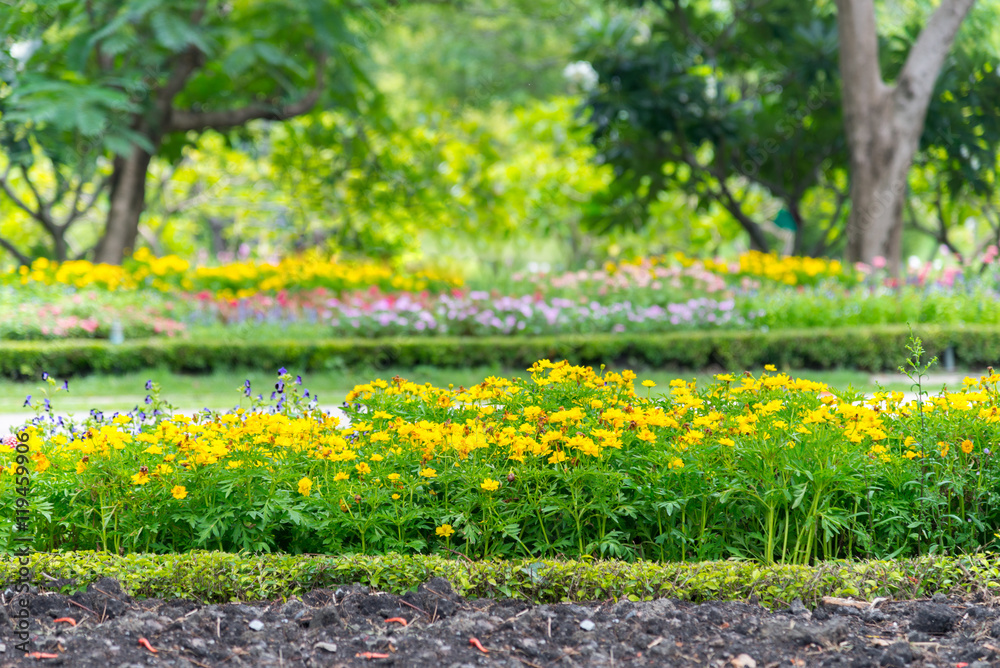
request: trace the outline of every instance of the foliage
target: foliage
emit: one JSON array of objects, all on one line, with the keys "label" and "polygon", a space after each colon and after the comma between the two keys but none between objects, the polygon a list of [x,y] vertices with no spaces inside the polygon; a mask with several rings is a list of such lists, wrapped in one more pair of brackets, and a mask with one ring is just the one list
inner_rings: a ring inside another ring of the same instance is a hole
[{"label": "foliage", "polygon": [[[362,66],[366,35],[374,31],[377,23],[368,3],[354,3],[350,9],[336,0],[262,0],[233,4],[211,0],[96,1],[81,4],[52,1],[16,4],[1,16],[10,43],[20,46],[19,58],[4,54],[0,68],[5,84],[0,93],[4,124],[0,141],[9,161],[3,184],[9,197],[6,178],[14,166],[22,180],[45,179],[52,187],[43,189],[28,183],[32,197],[21,206],[53,239],[56,259],[69,257],[66,233],[78,220],[79,193],[90,186],[95,198],[107,187],[111,199],[129,207],[136,220],[143,203],[143,185],[150,154],[175,162],[193,134],[208,128],[230,130],[258,118],[282,119],[304,113],[317,104],[352,111],[372,109],[372,96],[365,91],[369,80]],[[135,221],[115,220],[116,207],[110,207],[103,242],[122,235],[131,248]],[[51,217],[52,209],[66,210],[65,216]]]},{"label": "foliage", "polygon": [[[677,378],[666,393],[653,395],[651,380],[636,391],[634,372],[612,373],[543,360],[532,365],[530,379],[490,378],[473,388],[441,389],[396,378],[356,386],[346,397],[347,426],[316,408],[318,400],[282,367],[269,401],[247,383],[240,389],[250,407],[225,414],[174,415],[151,381],[144,408],[106,418],[97,411],[82,423],[46,420],[52,408],[47,392],[39,419],[29,427],[36,543],[45,550],[98,549],[120,553],[201,549],[341,553],[427,552],[454,546],[468,556],[533,558],[560,555],[677,561],[735,558],[805,564],[833,558],[878,558],[974,552],[998,543],[1000,469],[993,452],[1000,415],[1000,374],[965,379],[962,388],[904,404],[902,392],[878,392],[869,400],[851,390],[829,392],[826,385],[767,371],[759,377],[721,374],[705,389]],[[13,454],[9,454],[0,485],[15,485]],[[911,339],[912,363],[920,369],[922,344]],[[11,519],[0,530],[10,535]]]},{"label": "foliage", "polygon": [[616,183],[602,200],[610,210],[592,222],[600,227],[642,227],[649,207],[665,189],[680,188],[697,197],[700,210],[714,202],[727,210],[748,232],[753,246],[766,251],[772,244],[759,216],[752,213],[753,196],[747,189],[753,185],[780,201],[790,215],[797,253],[822,251],[842,225],[839,204],[819,222],[820,210],[805,211],[806,195],[815,189],[831,191],[827,198],[843,200],[845,185],[837,175],[846,168],[846,146],[842,138],[837,81],[835,17],[826,6],[787,1],[756,7],[749,3],[658,3],[662,9],[649,6],[641,13],[616,13],[590,23],[581,33],[579,55],[590,60],[600,80],[587,99],[595,141],[605,161],[615,166]]},{"label": "foliage", "polygon": [[[295,365],[305,371],[330,372],[345,368],[384,368],[389,365],[405,368],[426,365],[448,368],[471,366],[523,367],[542,357],[568,358],[578,363],[607,363],[691,370],[700,370],[716,365],[732,368],[750,368],[773,362],[785,368],[820,369],[895,370],[905,351],[908,328],[897,324],[860,327],[789,329],[766,331],[704,331],[665,333],[629,333],[512,337],[508,336],[384,338],[265,338],[259,341],[238,340],[230,332],[214,333],[211,338],[127,340],[117,345],[102,341],[0,341],[0,377],[13,379],[35,377],[43,371],[64,376],[83,375],[96,372],[119,373],[165,368],[178,373],[198,373],[237,368],[267,368],[282,364]],[[994,325],[961,324],[946,326],[921,325],[916,328],[930,354],[940,356],[951,346],[957,364],[967,368],[985,367],[1000,358],[1000,330]]]},{"label": "foliage", "polygon": [[[445,577],[463,596],[516,598],[541,603],[605,599],[640,601],[666,597],[697,602],[708,600],[748,600],[754,597],[765,607],[776,610],[799,598],[809,606],[818,605],[823,596],[907,599],[926,598],[937,593],[964,598],[995,595],[1000,567],[994,555],[935,556],[906,559],[841,562],[831,561],[809,566],[771,565],[735,561],[690,563],[623,562],[612,560],[512,560],[468,561],[434,555],[258,555],[195,551],[184,554],[125,554],[79,551],[60,553],[33,553],[28,557],[34,585],[54,591],[54,585],[41,574],[72,582],[58,589],[70,595],[103,577],[116,577],[129,594],[137,598],[187,598],[212,603],[247,602],[297,596],[319,587],[331,588],[356,582],[401,595],[433,577]],[[18,560],[8,557],[0,559],[0,579],[7,582],[17,581]]]}]

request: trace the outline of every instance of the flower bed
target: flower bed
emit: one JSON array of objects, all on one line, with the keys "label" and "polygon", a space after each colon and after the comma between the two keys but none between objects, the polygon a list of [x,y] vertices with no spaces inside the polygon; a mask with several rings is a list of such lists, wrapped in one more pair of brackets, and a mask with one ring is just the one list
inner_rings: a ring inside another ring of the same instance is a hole
[{"label": "flower bed", "polygon": [[[421,386],[396,378],[358,386],[347,396],[350,425],[315,410],[316,399],[283,372],[273,391],[244,387],[246,411],[169,418],[153,384],[143,410],[115,416],[92,415],[82,426],[43,418],[32,428],[38,549],[94,549],[161,552],[204,548],[342,553],[460,551],[471,556],[596,556],[669,560],[739,558],[801,563],[837,557],[882,557],[972,551],[996,544],[998,466],[994,452],[1000,421],[999,374],[968,380],[962,390],[904,405],[901,394],[878,395],[870,400],[770,371],[759,377],[722,375],[708,388],[673,380],[667,394],[654,395],[650,386],[634,388],[635,375],[542,361],[532,366],[532,380],[492,378],[470,389]],[[2,486],[14,486],[13,475],[2,475]]]}]

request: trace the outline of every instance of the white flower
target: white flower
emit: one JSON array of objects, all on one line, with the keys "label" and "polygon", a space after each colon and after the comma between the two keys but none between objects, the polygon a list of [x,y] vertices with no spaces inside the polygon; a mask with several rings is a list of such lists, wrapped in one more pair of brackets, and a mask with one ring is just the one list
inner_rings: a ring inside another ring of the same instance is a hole
[{"label": "white flower", "polygon": [[590,63],[586,61],[577,61],[567,65],[563,71],[563,75],[570,83],[575,88],[584,92],[588,92],[594,89],[597,85],[599,77],[596,71]]},{"label": "white flower", "polygon": [[16,60],[22,63],[31,57],[31,56],[41,45],[41,40],[36,39],[17,42],[12,44],[9,51],[11,57]]}]

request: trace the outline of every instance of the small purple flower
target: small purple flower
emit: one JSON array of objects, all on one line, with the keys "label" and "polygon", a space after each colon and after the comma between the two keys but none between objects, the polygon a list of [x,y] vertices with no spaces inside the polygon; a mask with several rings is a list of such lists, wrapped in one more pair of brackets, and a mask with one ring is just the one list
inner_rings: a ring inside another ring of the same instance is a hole
[{"label": "small purple flower", "polygon": [[285,367],[281,367],[280,369],[279,367],[278,374],[280,376],[284,375],[288,372],[287,371]]},{"label": "small purple flower", "polygon": [[47,381],[49,377],[49,374],[46,372],[42,372],[42,379],[43,381]]},{"label": "small purple flower", "polygon": [[26,398],[25,402],[23,403],[23,407],[31,407],[31,396],[29,393]]},{"label": "small purple flower", "polygon": [[309,391],[306,389],[304,393],[304,398],[308,398],[310,395]]},{"label": "small purple flower", "polygon": [[145,389],[148,391],[152,391],[152,380],[147,380],[145,385]]},{"label": "small purple flower", "polygon": [[279,380],[279,382],[275,384],[275,388],[277,392],[282,393],[284,392],[284,382]]},{"label": "small purple flower", "polygon": [[153,403],[153,401],[150,395],[147,395],[145,399],[145,403],[148,405]]},{"label": "small purple flower", "polygon": [[301,375],[297,375],[299,376],[296,376],[296,381],[295,381],[297,385],[302,385],[302,379]]},{"label": "small purple flower", "polygon": [[277,392],[272,392],[270,399],[271,401],[275,400]]},{"label": "small purple flower", "polygon": [[65,380],[63,384],[63,385],[62,389],[66,391],[67,392],[69,391],[68,380]]},{"label": "small purple flower", "polygon": [[49,412],[51,411],[51,406],[50,402],[48,398],[44,398],[44,406],[46,411]]}]

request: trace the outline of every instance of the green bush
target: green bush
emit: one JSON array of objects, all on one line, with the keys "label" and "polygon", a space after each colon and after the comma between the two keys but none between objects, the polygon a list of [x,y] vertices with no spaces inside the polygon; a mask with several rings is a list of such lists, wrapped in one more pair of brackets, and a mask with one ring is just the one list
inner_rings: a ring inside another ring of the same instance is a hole
[{"label": "green bush", "polygon": [[[871,371],[895,369],[906,355],[907,327],[895,325],[873,327],[739,332],[690,332],[663,334],[608,334],[525,337],[350,339],[255,343],[220,340],[137,340],[115,345],[104,341],[72,340],[45,342],[0,342],[0,377],[13,378],[37,377],[42,371],[65,377],[97,372],[120,373],[160,367],[179,372],[209,372],[219,369],[245,367],[270,368],[291,365],[309,372],[346,367],[382,368],[427,365],[446,367],[483,365],[487,366],[526,367],[539,359],[566,359],[577,364],[612,364],[696,370],[714,365],[730,369],[752,368],[767,363],[787,368],[852,368]],[[948,346],[953,346],[957,363],[971,368],[1000,362],[1000,326],[917,326],[913,332],[922,339],[929,356],[941,355]]]},{"label": "green bush", "polygon": [[[120,557],[111,553],[77,552],[69,553],[37,553],[30,556],[35,585],[55,590],[52,579],[71,579],[74,583],[58,589],[64,593],[76,592],[102,577],[116,577],[130,594],[138,598],[191,598],[209,602],[251,601],[298,595],[315,588],[362,582],[379,590],[402,594],[434,576],[446,577],[460,594],[470,597],[508,597],[543,603],[577,600],[621,599],[640,600],[667,597],[693,601],[716,600],[757,600],[766,607],[781,607],[799,597],[808,605],[817,605],[823,596],[853,597],[870,600],[875,597],[910,598],[926,597],[939,592],[960,597],[995,596],[1000,588],[1000,558],[996,556],[929,557],[889,561],[826,562],[815,566],[765,565],[738,561],[678,563],[595,561],[459,561],[434,556],[389,554],[379,556],[357,555],[326,556],[273,554],[260,556],[207,552],[161,555],[133,554]],[[17,580],[18,560],[7,555],[0,560],[0,580],[5,588]]]}]

